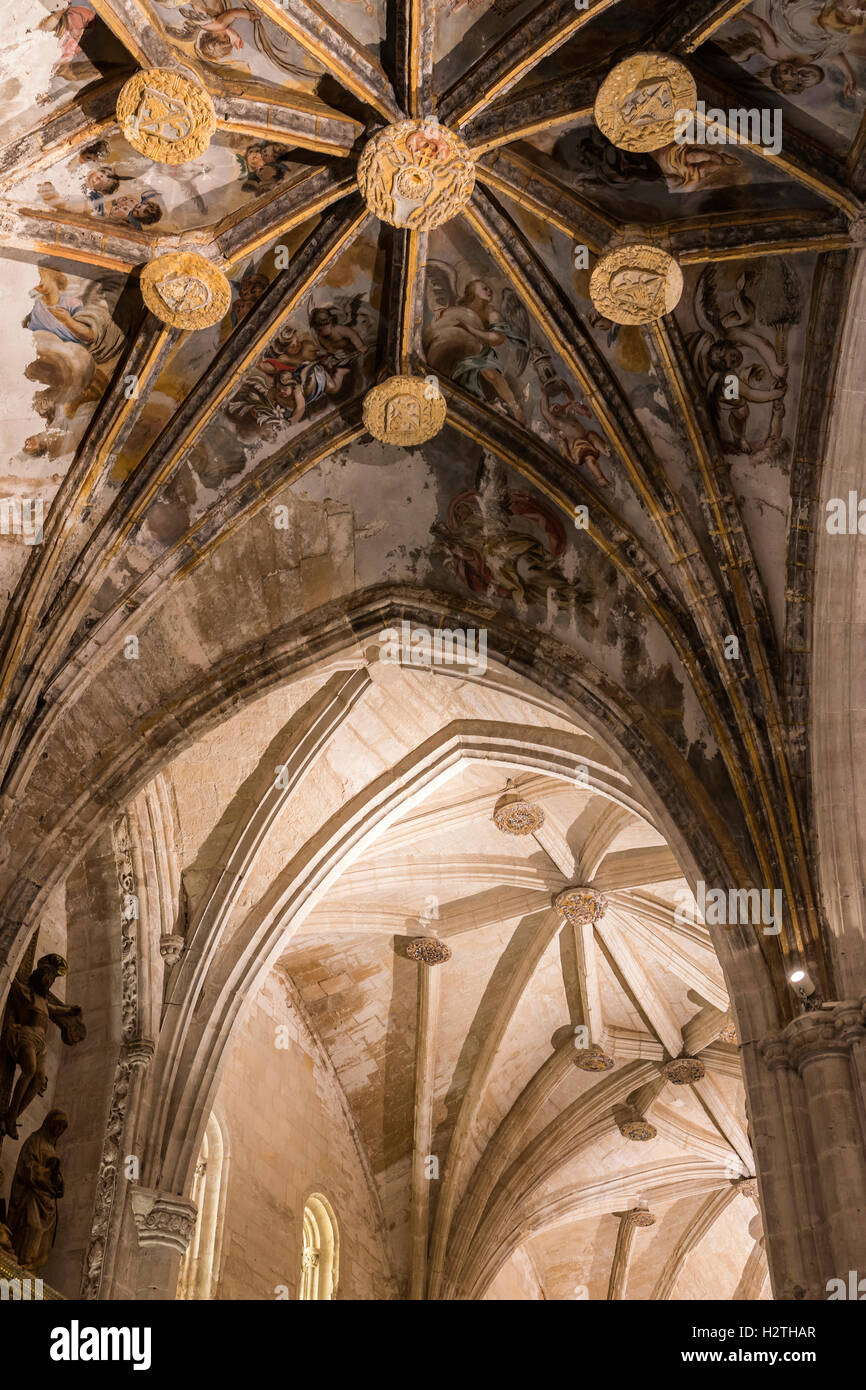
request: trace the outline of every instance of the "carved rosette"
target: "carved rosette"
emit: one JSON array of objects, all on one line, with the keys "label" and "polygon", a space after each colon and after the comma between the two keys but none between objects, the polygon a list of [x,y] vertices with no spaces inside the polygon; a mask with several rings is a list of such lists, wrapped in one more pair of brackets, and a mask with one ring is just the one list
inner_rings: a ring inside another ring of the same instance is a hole
[{"label": "carved rosette", "polygon": [[359,159],[357,171],[358,186],[371,212],[390,225],[422,231],[433,229],[454,217],[469,201],[475,184],[475,162],[468,145],[457,135],[434,120],[410,119],[388,126],[376,133],[366,144]]},{"label": "carved rosette", "polygon": [[659,247],[635,241],[609,251],[598,260],[590,279],[590,296],[598,313],[613,322],[624,325],[641,325],[656,321],[673,310],[681,297],[683,286],[682,271],[673,257]]},{"label": "carved rosette", "polygon": [[171,1194],[163,1194],[142,1188],[132,1188],[131,1195],[132,1208],[140,1247],[164,1246],[183,1254],[187,1249],[195,1229],[197,1210],[195,1203]]},{"label": "carved rosette", "polygon": [[228,281],[221,271],[196,253],[174,252],[157,257],[143,268],[141,274],[141,290],[147,308],[157,317],[171,326],[188,330],[204,329],[220,321],[228,311],[231,301],[231,289]]},{"label": "carved rosette", "polygon": [[657,1131],[655,1127],[643,1118],[624,1120],[619,1126],[620,1133],[628,1140],[636,1142],[645,1142],[657,1138]]},{"label": "carved rosette", "polygon": [[494,810],[493,819],[498,831],[513,835],[532,835],[544,825],[544,810],[538,805],[526,800],[516,792],[505,792],[497,801]]},{"label": "carved rosette", "polygon": [[554,906],[566,920],[576,927],[601,920],[607,909],[608,903],[604,894],[588,886],[574,886],[560,892],[554,900]]},{"label": "carved rosette", "polygon": [[448,961],[452,955],[450,948],[443,942],[435,937],[419,937],[412,938],[407,946],[406,951],[408,958],[429,966],[437,965]]},{"label": "carved rosette", "polygon": [[139,152],[155,162],[181,164],[199,157],[207,148],[216,126],[216,116],[212,100],[205,89],[173,70],[156,68],[137,73],[124,84],[118,98],[116,110],[117,121],[125,139]]},{"label": "carved rosette", "polygon": [[677,131],[677,111],[695,112],[697,95],[695,80],[683,63],[664,53],[643,52],[631,56],[617,65],[601,85],[595,101],[594,115],[597,126],[612,143],[627,151],[642,152],[657,150],[674,142]]},{"label": "carved rosette", "polygon": [[719,1034],[719,1041],[734,1045],[738,1045],[738,1038],[736,1026],[733,1022],[728,1022],[721,1030]]},{"label": "carved rosette", "polygon": [[422,378],[405,375],[395,375],[373,387],[367,394],[363,403],[363,418],[365,426],[372,436],[384,443],[408,447],[417,446],[435,436],[441,429],[446,417],[447,409],[445,398],[436,385]]},{"label": "carved rosette", "polygon": [[656,1224],[656,1217],[645,1207],[635,1207],[628,1213],[634,1226],[644,1228],[650,1227]]},{"label": "carved rosette", "polygon": [[739,1194],[757,1200],[758,1194],[758,1188],[757,1179],[753,1177],[743,1177],[734,1179],[733,1184]]},{"label": "carved rosette", "polygon": [[663,1067],[663,1073],[668,1081],[676,1085],[684,1085],[691,1084],[702,1079],[705,1075],[705,1066],[698,1058],[690,1057],[682,1057],[670,1061]]},{"label": "carved rosette", "polygon": [[575,1057],[575,1064],[579,1069],[589,1072],[598,1072],[612,1070],[615,1064],[614,1058],[605,1053],[602,1047],[598,1044],[592,1044],[589,1048],[578,1051]]}]

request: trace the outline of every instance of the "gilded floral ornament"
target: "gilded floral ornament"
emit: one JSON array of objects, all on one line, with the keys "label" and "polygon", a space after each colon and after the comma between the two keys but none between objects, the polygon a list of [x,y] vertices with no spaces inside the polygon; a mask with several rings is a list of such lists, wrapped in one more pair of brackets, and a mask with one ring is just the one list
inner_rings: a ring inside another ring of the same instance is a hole
[{"label": "gilded floral ornament", "polygon": [[203,88],[173,70],[156,68],[137,73],[124,84],[118,97],[116,110],[117,120],[124,137],[136,150],[155,162],[181,164],[199,157],[207,148],[216,126],[216,116],[211,98]]},{"label": "gilded floral ornament", "polygon": [[363,417],[365,426],[373,437],[384,443],[410,447],[418,445],[435,436],[444,424],[447,408],[444,396],[440,391],[435,378],[428,379],[398,374],[388,378],[371,389],[364,398]]},{"label": "gilded floral ornament", "polygon": [[599,89],[595,102],[594,115],[597,126],[612,143],[625,150],[636,152],[655,151],[674,142],[678,125],[677,112],[695,110],[697,94],[694,78],[684,64],[666,54],[642,52],[625,59],[612,70]]},{"label": "gilded floral ornament", "polygon": [[675,259],[659,247],[641,243],[630,243],[610,251],[601,257],[593,270],[590,282],[590,296],[598,313],[613,322],[624,325],[638,325],[650,323],[671,312],[679,301],[683,287],[682,272]]},{"label": "gilded floral ornament", "polygon": [[390,225],[417,230],[430,230],[453,218],[469,201],[475,183],[475,163],[468,145],[458,136],[434,120],[411,119],[386,127],[367,141],[358,163],[357,178],[360,190],[371,212]]},{"label": "gilded floral ornament", "polygon": [[571,925],[578,926],[596,922],[604,916],[608,904],[604,894],[588,886],[575,886],[562,891],[554,900],[554,906]]},{"label": "gilded floral ornament", "polygon": [[158,257],[143,268],[141,275],[141,290],[147,308],[164,322],[174,327],[190,330],[203,329],[221,320],[228,310],[231,302],[231,289],[225,275],[196,253],[173,252]]}]

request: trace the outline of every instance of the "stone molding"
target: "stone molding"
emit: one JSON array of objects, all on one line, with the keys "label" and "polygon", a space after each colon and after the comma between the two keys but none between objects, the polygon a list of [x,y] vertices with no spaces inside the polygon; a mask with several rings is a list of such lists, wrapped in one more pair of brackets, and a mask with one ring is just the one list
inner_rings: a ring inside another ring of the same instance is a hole
[{"label": "stone molding", "polygon": [[182,1254],[186,1252],[195,1229],[198,1208],[194,1202],[178,1196],[136,1186],[129,1195],[140,1248],[165,1247]]},{"label": "stone molding", "polygon": [[820,1009],[797,1016],[780,1032],[760,1042],[759,1052],[770,1071],[789,1069],[801,1073],[808,1063],[831,1056],[850,1053],[853,1044],[866,1037],[866,996],[860,999],[825,1003]]}]

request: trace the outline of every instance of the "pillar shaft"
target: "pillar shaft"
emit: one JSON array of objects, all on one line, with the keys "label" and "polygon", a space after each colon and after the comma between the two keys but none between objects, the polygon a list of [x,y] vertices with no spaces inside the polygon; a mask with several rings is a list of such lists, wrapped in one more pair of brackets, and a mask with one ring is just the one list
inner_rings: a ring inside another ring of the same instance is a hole
[{"label": "pillar shaft", "polygon": [[783,1031],[757,1044],[743,1046],[748,1099],[760,1187],[770,1271],[775,1299],[826,1300],[828,1280],[847,1277],[849,1269],[866,1273],[866,1110],[864,1106],[862,1062],[866,1025],[866,999],[828,1004],[795,1018]]}]

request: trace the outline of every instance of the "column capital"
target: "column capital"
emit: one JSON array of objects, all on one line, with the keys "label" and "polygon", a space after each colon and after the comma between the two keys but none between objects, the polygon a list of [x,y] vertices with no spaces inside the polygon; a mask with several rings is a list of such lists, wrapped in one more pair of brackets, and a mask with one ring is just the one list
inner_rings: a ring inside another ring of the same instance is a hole
[{"label": "column capital", "polygon": [[153,1040],[145,1038],[127,1039],[122,1046],[122,1061],[131,1068],[141,1068],[146,1069],[150,1066],[155,1050],[155,1044]]},{"label": "column capital", "polygon": [[781,1031],[759,1042],[759,1052],[770,1070],[790,1069],[801,1073],[806,1064],[819,1059],[848,1053],[854,1043],[866,1037],[866,995],[859,1000],[827,1001],[818,1009],[797,1016]]},{"label": "column capital", "polygon": [[187,1249],[195,1228],[197,1208],[194,1202],[175,1195],[135,1186],[129,1193],[140,1247],[164,1246],[183,1254]]}]

